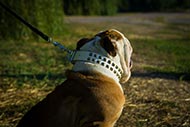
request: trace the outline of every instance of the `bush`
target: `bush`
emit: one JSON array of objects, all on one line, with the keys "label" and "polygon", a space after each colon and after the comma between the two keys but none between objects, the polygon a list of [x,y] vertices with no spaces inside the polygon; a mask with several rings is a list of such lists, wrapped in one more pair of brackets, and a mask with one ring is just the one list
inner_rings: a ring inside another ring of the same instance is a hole
[{"label": "bush", "polygon": [[[8,6],[21,16],[27,21],[45,33],[50,34],[48,35],[55,34],[62,32],[63,28],[63,12],[62,5],[63,5],[61,0],[47,0],[49,1],[43,0],[34,0],[30,1],[26,0],[13,0],[5,1],[7,0],[2,0],[2,2]],[[0,7],[0,18],[0,30],[1,28],[0,34],[0,38],[5,39],[38,39],[39,37],[19,21],[3,9]]]},{"label": "bush", "polygon": [[140,12],[138,11],[147,12],[155,11],[159,12],[170,11],[170,12],[175,11],[185,11],[189,9],[190,9],[190,0],[119,0],[121,1],[119,5],[119,10],[123,12],[130,11],[135,12],[133,11]]},{"label": "bush", "polygon": [[63,0],[64,2],[64,10],[65,14],[70,15],[113,15],[117,13],[118,9],[118,4],[120,0]]}]

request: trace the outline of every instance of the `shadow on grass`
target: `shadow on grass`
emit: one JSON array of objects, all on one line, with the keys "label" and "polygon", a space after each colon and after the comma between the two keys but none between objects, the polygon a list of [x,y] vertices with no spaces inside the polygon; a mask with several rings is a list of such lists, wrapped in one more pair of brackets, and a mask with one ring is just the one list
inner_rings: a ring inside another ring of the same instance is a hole
[{"label": "shadow on grass", "polygon": [[61,73],[59,74],[0,74],[0,77],[5,78],[5,77],[8,78],[22,78],[33,79],[42,80],[47,79],[52,80],[61,79],[65,79],[65,75]]},{"label": "shadow on grass", "polygon": [[[175,80],[186,81],[190,81],[190,73],[182,73],[166,72],[141,72],[135,71],[133,72],[132,73],[132,77],[149,78],[155,78],[168,79]],[[64,79],[66,78],[64,74],[65,73],[55,74],[45,74],[41,73],[43,74],[0,74],[0,77],[3,78],[16,78],[20,79],[24,78],[31,79],[43,80],[46,79],[53,80]]]},{"label": "shadow on grass", "polygon": [[168,79],[175,80],[186,81],[190,81],[190,73],[182,73],[166,72],[139,72],[136,71],[132,72],[132,77],[136,77],[147,78],[155,78]]}]

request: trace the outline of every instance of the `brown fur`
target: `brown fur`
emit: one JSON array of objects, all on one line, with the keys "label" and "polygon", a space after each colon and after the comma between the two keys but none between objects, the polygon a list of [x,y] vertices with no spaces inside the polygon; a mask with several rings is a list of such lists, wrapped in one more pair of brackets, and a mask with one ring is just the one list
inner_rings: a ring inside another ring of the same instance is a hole
[{"label": "brown fur", "polygon": [[81,47],[91,40],[92,39],[87,38],[84,38],[80,39],[77,43],[77,45],[76,50],[80,50]]},{"label": "brown fur", "polygon": [[107,30],[103,32],[99,33],[101,34],[96,34],[102,38],[107,37],[109,37],[111,39],[113,39],[117,41],[121,39],[122,39],[122,37],[118,32],[111,30]]},{"label": "brown fur", "polygon": [[[107,31],[101,32],[102,33],[96,35],[96,36],[100,36],[101,37],[100,44],[110,55],[114,57],[116,56],[116,52],[117,48],[115,44],[115,41],[117,41],[123,38],[122,37],[119,33],[118,33],[114,31],[110,30],[105,30]],[[83,38],[81,39],[77,42],[77,46],[76,49],[79,50],[80,50],[81,47],[88,42],[92,40],[92,39],[87,38]]]},{"label": "brown fur", "polygon": [[122,36],[118,33],[114,31],[110,30],[108,30],[99,34],[96,34],[101,37],[101,39],[100,43],[103,48],[112,56],[115,57],[116,55],[117,48],[115,42],[116,41],[120,40],[121,38],[122,40]]},{"label": "brown fur", "polygon": [[54,91],[48,95],[45,99],[40,102],[29,111],[23,118],[18,125],[18,127],[112,127],[114,123],[119,117],[125,100],[124,96],[119,87],[114,80],[98,73],[93,73],[89,74],[83,73],[78,73],[69,71],[65,74],[67,74],[67,80],[61,85],[56,87]]}]

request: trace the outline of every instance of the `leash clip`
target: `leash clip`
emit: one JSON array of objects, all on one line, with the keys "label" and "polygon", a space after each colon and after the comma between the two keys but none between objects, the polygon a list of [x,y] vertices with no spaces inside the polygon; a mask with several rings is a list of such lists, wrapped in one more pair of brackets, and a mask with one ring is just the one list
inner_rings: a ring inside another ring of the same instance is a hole
[{"label": "leash clip", "polygon": [[51,39],[50,38],[49,42],[52,42],[54,46],[58,46],[60,50],[62,50],[66,52],[67,52],[67,56],[66,54],[68,60],[69,60],[70,63],[71,61],[71,64],[74,57],[76,51],[71,50],[65,47],[61,44],[58,42],[54,41]]}]

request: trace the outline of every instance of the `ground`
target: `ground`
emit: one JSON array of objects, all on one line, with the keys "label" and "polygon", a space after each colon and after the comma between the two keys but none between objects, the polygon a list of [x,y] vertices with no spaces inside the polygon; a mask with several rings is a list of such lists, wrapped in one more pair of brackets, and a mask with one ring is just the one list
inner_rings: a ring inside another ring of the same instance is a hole
[{"label": "ground", "polygon": [[[116,124],[116,127],[190,127],[190,54],[190,15],[186,13],[131,13],[129,14],[121,14],[114,16],[100,17],[96,16],[88,17],[79,16],[65,17],[65,21],[70,33],[61,37],[54,37],[59,41],[64,40],[63,44],[71,48],[74,48],[75,42],[83,37],[90,37],[98,32],[98,31],[113,28],[117,29],[124,33],[131,42],[134,50],[132,58],[133,62],[132,76],[126,84],[122,84],[125,93],[126,101],[122,115]],[[1,61],[0,66],[0,127],[14,127],[28,109],[42,99],[64,80],[64,71],[72,66],[63,60],[63,53],[57,50],[50,44],[30,41],[30,43],[18,41],[10,41],[0,46],[0,57]]]}]

